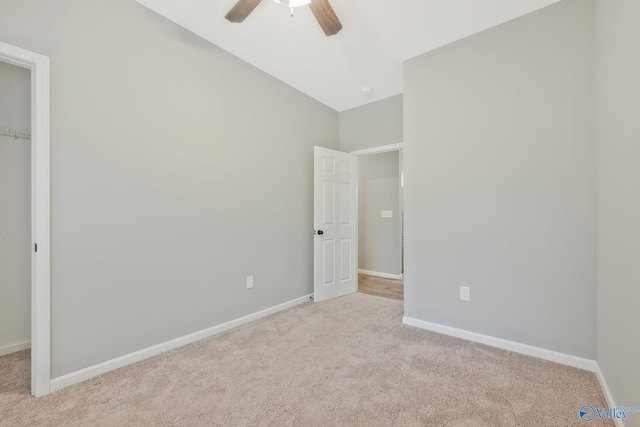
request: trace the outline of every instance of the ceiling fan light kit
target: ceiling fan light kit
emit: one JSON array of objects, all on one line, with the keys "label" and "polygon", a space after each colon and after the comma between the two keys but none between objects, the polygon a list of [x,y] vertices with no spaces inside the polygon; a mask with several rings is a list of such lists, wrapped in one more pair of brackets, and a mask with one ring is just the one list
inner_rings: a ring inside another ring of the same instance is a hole
[{"label": "ceiling fan light kit", "polygon": [[[289,0],[289,6],[292,17],[294,8],[299,6],[308,5],[315,17],[317,21],[327,36],[331,36],[337,34],[343,27],[330,4],[328,0]],[[225,18],[233,23],[241,23],[246,19],[262,0],[239,0],[227,14]],[[273,0],[277,3],[281,3],[283,0]]]},{"label": "ceiling fan light kit", "polygon": [[311,0],[290,0],[289,3],[289,7],[292,8],[309,4],[311,3]]}]

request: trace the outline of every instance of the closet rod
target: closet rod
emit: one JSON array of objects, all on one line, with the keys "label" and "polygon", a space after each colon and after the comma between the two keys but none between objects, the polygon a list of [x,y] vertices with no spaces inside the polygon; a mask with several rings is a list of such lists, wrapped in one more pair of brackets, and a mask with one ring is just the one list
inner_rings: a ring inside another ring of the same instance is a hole
[{"label": "closet rod", "polygon": [[5,128],[0,127],[0,135],[5,136],[11,137],[17,140],[18,139],[23,139],[30,140],[31,138],[31,134],[28,130],[15,129],[4,127]]}]

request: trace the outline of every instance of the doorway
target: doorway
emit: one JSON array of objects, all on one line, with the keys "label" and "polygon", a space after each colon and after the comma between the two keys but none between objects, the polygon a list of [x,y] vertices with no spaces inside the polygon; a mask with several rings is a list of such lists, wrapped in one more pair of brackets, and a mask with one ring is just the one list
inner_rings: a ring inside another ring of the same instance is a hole
[{"label": "doorway", "polygon": [[[25,104],[29,104],[28,124],[19,124],[20,119],[14,118],[18,123],[0,124],[5,127],[3,136],[28,144],[28,148],[16,145],[7,149],[19,153],[16,162],[28,152],[27,159],[21,159],[30,166],[27,194],[18,194],[20,203],[30,207],[21,221],[28,221],[27,230],[18,231],[18,241],[21,233],[26,234],[28,241],[24,250],[27,255],[22,260],[21,279],[16,282],[16,287],[25,281],[24,268],[28,269],[28,284],[30,295],[27,299],[30,312],[27,341],[22,340],[25,338],[24,324],[19,327],[20,331],[14,336],[9,333],[2,332],[8,343],[0,343],[0,347],[4,348],[3,352],[14,354],[24,351],[24,347],[31,347],[30,357],[23,361],[26,365],[25,372],[31,372],[30,386],[24,385],[35,397],[49,393],[50,389],[50,207],[50,171],[49,86],[49,58],[5,43],[0,42],[0,62],[5,70],[8,66],[21,68],[17,73],[26,72],[24,85],[28,86],[30,94]],[[16,247],[2,253],[18,255],[23,250]],[[16,176],[21,173],[18,163],[12,164]],[[24,309],[24,295],[16,297]],[[9,100],[9,111],[16,107],[13,100]],[[19,306],[15,311],[25,317]],[[10,189],[14,191],[20,187]]]},{"label": "doorway", "polygon": [[358,183],[358,292],[393,299],[403,300],[404,279],[403,244],[403,144],[395,144],[352,152],[357,157]]},{"label": "doorway", "polygon": [[31,326],[31,203],[30,190],[31,186],[30,101],[30,71],[4,62],[0,62],[0,380],[7,389],[18,391],[29,388],[29,373]]}]

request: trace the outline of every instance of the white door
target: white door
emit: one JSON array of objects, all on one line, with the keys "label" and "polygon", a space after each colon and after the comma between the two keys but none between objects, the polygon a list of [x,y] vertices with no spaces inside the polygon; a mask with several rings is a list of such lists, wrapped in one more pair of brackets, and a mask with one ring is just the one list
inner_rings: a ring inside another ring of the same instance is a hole
[{"label": "white door", "polygon": [[319,147],[314,147],[314,301],[317,302],[356,292],[357,288],[357,230],[356,159],[355,155]]}]

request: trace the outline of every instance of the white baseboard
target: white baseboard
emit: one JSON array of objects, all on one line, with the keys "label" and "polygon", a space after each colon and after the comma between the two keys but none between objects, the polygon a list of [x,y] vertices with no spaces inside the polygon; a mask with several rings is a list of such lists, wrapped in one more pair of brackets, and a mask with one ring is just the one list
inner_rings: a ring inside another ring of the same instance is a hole
[{"label": "white baseboard", "polygon": [[512,341],[481,334],[451,327],[425,321],[404,316],[403,319],[404,324],[439,333],[483,344],[518,353],[527,355],[589,371],[596,372],[597,361],[554,351]]},{"label": "white baseboard", "polygon": [[[603,391],[606,401],[608,408],[615,408],[616,405],[611,392],[609,388],[603,373],[600,367],[598,361],[595,364],[595,373],[598,380]],[[614,421],[617,427],[623,427],[624,423],[620,419],[614,418]]]},{"label": "white baseboard", "polygon": [[29,341],[26,341],[15,344],[13,344],[2,347],[0,347],[0,356],[8,355],[13,353],[31,348],[31,342]]},{"label": "white baseboard", "polygon": [[52,379],[50,383],[50,391],[53,392],[63,388],[86,380],[157,355],[161,353],[181,347],[239,326],[265,317],[309,301],[313,293],[269,308],[193,333],[150,347],[95,365]]},{"label": "white baseboard", "polygon": [[379,277],[385,278],[396,279],[403,279],[403,274],[398,274],[400,275],[385,273],[372,271],[360,269],[358,269],[358,273],[363,274]]}]

